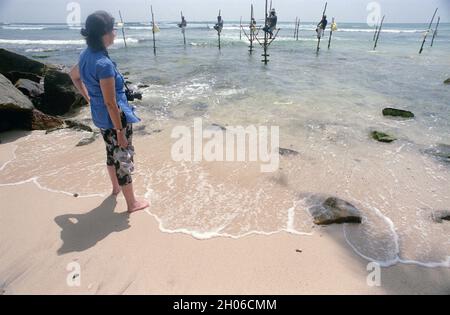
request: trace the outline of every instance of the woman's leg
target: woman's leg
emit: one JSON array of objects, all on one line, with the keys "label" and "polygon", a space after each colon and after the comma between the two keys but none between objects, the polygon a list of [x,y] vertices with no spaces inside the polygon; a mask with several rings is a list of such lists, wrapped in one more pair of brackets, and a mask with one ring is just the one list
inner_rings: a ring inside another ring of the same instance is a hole
[{"label": "woman's leg", "polygon": [[112,194],[117,196],[120,193],[121,189],[120,185],[119,185],[116,173],[115,166],[113,165],[107,165],[107,168],[109,176],[110,177],[113,189]]},{"label": "woman's leg", "polygon": [[106,161],[107,167],[107,171],[111,181],[112,187],[112,194],[117,196],[121,192],[121,188],[118,181],[116,173],[116,169],[114,163],[114,149],[116,145],[113,134],[114,130],[100,130],[106,146],[106,154],[107,158]]},{"label": "woman's leg", "polygon": [[133,187],[131,174],[134,170],[134,161],[133,157],[134,153],[134,149],[132,145],[132,138],[133,132],[131,123],[126,126],[126,136],[129,146],[127,150],[122,149],[116,146],[114,153],[114,164],[116,177],[121,188],[127,203],[128,211],[130,213],[145,209],[149,206],[148,202],[144,200],[140,200],[136,198]]}]

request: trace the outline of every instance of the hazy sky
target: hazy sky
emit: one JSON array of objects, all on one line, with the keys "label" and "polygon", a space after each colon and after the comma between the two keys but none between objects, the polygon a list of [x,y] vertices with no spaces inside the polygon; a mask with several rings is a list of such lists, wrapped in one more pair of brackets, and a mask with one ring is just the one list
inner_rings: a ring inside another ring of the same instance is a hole
[{"label": "hazy sky", "polygon": [[[99,9],[107,10],[117,17],[119,8],[126,21],[132,22],[137,21],[148,21],[150,13],[150,4],[152,4],[158,21],[173,21],[179,19],[180,9],[184,13],[188,21],[197,21],[214,20],[220,7],[224,21],[239,20],[241,15],[248,19],[251,2],[255,7],[255,13],[257,20],[263,17],[265,0],[128,0],[80,0],[76,1],[66,0],[0,0],[0,22],[23,22],[36,23],[43,22],[56,23],[65,22],[68,14],[67,5],[71,2],[79,3],[81,10],[81,18],[83,22],[88,14]],[[366,0],[328,0],[328,16],[335,16],[338,20],[348,22],[366,22],[367,18],[370,13],[367,9],[367,5],[372,2],[376,2],[380,4],[382,14],[387,14],[387,22],[396,23],[421,22],[427,23],[431,18],[435,8],[438,7],[442,22],[450,22],[450,0],[380,0],[376,1]],[[315,21],[320,17],[325,0],[273,0],[273,6],[277,9],[279,20],[284,21],[294,20],[297,15],[304,21]]]}]

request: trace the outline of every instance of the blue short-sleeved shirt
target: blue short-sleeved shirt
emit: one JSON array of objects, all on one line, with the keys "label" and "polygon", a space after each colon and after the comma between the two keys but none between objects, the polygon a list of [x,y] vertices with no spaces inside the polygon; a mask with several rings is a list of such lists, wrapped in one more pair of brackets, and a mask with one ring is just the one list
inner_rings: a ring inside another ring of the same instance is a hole
[{"label": "blue short-sleeved shirt", "polygon": [[127,123],[136,123],[140,121],[134,112],[134,107],[130,106],[127,100],[124,88],[124,78],[118,71],[114,62],[110,59],[105,51],[95,51],[88,47],[80,54],[79,63],[80,76],[88,91],[91,103],[90,103],[93,122],[98,128],[105,129],[112,129],[114,126],[110,117],[105,103],[103,97],[100,85],[100,80],[112,77],[116,78],[115,79],[116,99],[117,103],[127,119]]}]

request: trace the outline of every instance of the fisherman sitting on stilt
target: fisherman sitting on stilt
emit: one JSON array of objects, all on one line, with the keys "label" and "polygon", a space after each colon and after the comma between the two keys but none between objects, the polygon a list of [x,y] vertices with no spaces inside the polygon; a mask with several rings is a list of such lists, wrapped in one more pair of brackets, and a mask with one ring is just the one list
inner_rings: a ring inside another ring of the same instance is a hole
[{"label": "fisherman sitting on stilt", "polygon": [[224,22],[223,21],[221,16],[220,14],[217,18],[218,21],[217,22],[214,27],[214,28],[218,33],[222,33],[220,32],[222,31]]},{"label": "fisherman sitting on stilt", "polygon": [[255,18],[252,18],[250,28],[254,31],[256,30],[257,26],[257,24]]},{"label": "fisherman sitting on stilt", "polygon": [[317,36],[319,39],[322,38],[323,35],[327,25],[328,24],[327,17],[326,15],[323,15],[322,19],[317,26],[316,30],[317,34]]},{"label": "fisherman sitting on stilt", "polygon": [[276,28],[277,22],[277,17],[275,9],[273,8],[270,13],[269,17],[267,19],[266,25],[264,26],[263,31],[270,34],[270,38],[271,40],[273,36],[273,32]]},{"label": "fisherman sitting on stilt", "polygon": [[186,21],[184,16],[180,17],[182,18],[181,23],[178,24],[178,27],[182,29],[183,34],[187,26],[187,21]]}]

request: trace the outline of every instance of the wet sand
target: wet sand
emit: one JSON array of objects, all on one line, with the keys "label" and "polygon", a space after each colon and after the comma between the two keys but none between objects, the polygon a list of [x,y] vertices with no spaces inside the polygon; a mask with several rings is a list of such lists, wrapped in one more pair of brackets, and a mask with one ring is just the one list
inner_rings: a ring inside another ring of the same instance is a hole
[{"label": "wet sand", "polygon": [[[0,288],[7,294],[238,294],[413,294],[450,294],[450,268],[427,268],[415,265],[399,264],[381,270],[381,287],[372,287],[367,284],[367,261],[356,254],[345,241],[343,226],[311,227],[307,236],[282,231],[266,235],[254,234],[238,238],[222,237],[201,240],[184,233],[168,233],[161,230],[160,223],[152,213],[157,213],[161,204],[155,196],[149,198],[153,203],[149,210],[130,216],[126,215],[123,197],[116,199],[108,196],[107,178],[96,173],[77,173],[74,169],[62,171],[56,178],[49,169],[39,170],[40,165],[47,165],[43,158],[35,157],[34,167],[24,158],[22,169],[16,169],[14,185],[4,183],[12,174],[2,173],[0,227],[2,235],[0,242]],[[14,166],[11,160],[15,155],[22,156],[20,141],[26,141],[22,133],[2,134],[0,149],[0,166],[5,171]],[[51,152],[46,155],[58,170],[59,163],[73,165],[71,161],[82,163],[72,149],[62,150],[52,159]],[[71,272],[65,269],[70,262],[79,262],[81,286],[71,288],[65,280]],[[101,140],[79,149],[87,159],[91,153],[103,166],[103,153]],[[138,175],[136,180],[138,194],[146,194],[144,180]],[[83,192],[83,179],[86,187],[93,187],[96,182],[99,195],[89,196],[88,191]],[[33,145],[44,146],[48,140],[57,141],[50,136]],[[162,136],[154,135],[152,139],[156,148]],[[157,164],[157,153],[145,152]],[[38,179],[31,179],[35,171],[46,175]],[[74,192],[81,193],[78,198],[73,197]],[[181,193],[173,199],[183,198]],[[57,191],[58,186],[66,192]]]}]

